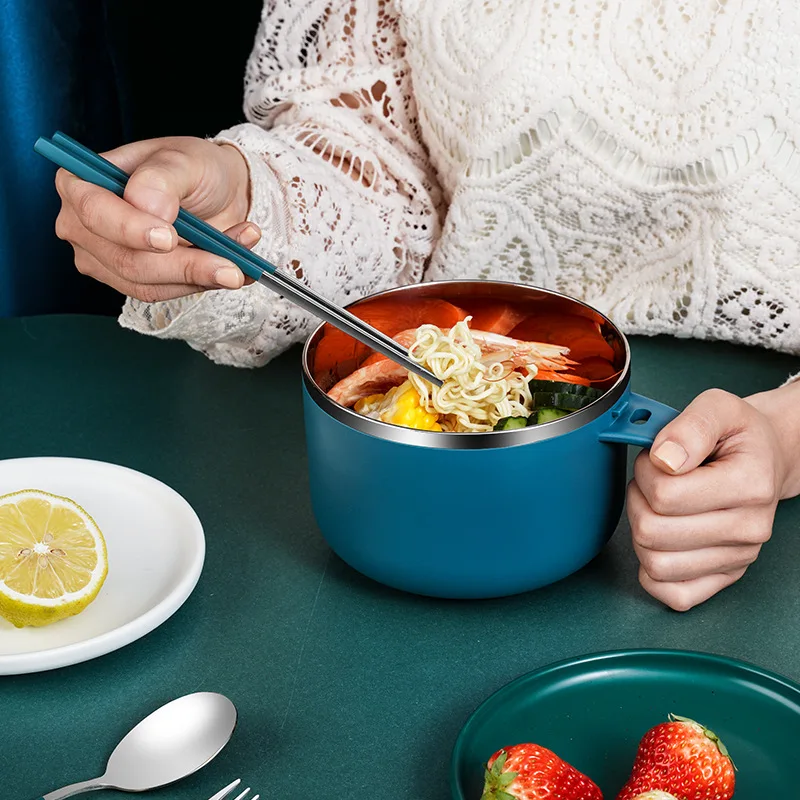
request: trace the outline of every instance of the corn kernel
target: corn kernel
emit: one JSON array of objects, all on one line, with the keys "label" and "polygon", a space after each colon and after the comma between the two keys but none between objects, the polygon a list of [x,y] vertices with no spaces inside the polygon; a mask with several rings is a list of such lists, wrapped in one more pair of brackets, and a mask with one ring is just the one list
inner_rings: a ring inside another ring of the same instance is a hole
[{"label": "corn kernel", "polygon": [[442,430],[438,422],[439,415],[428,411],[420,406],[420,397],[410,382],[407,382],[393,389],[385,397],[383,405],[384,409],[380,415],[381,421],[421,430]]}]

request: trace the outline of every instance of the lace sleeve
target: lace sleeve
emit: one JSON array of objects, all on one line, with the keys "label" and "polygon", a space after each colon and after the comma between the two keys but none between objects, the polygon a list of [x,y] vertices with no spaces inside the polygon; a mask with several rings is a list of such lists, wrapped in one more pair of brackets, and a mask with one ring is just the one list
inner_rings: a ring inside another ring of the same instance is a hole
[{"label": "lace sleeve", "polygon": [[[385,288],[419,281],[439,233],[441,194],[420,137],[405,50],[392,0],[266,0],[245,78],[245,113],[247,122],[224,131],[213,140],[237,145],[249,163],[252,190],[250,218],[262,227],[263,236],[255,251],[304,281],[330,300],[343,304]],[[304,339],[316,320],[258,283],[237,291],[209,291],[173,301],[146,303],[128,298],[120,318],[121,325],[154,336],[182,339],[217,362],[238,366],[260,366],[289,346]]]}]

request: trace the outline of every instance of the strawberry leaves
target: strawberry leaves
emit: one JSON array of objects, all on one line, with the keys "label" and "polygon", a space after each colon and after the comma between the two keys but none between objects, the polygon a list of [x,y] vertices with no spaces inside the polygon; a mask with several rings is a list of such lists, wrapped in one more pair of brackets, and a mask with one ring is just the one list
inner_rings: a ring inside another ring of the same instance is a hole
[{"label": "strawberry leaves", "polygon": [[485,770],[485,782],[484,791],[481,800],[517,800],[514,796],[505,791],[505,788],[511,784],[517,778],[518,773],[514,771],[503,771],[508,757],[506,750],[501,750],[499,755],[495,760],[491,767]]}]

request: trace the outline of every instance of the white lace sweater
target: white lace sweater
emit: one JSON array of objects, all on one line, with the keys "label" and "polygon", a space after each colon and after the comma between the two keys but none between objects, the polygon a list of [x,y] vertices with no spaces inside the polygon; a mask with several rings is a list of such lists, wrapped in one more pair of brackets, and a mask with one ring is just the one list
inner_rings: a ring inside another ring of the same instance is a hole
[{"label": "white lace sweater", "polygon": [[[256,251],[301,277],[321,293],[341,305],[384,288],[426,280],[474,277],[509,280],[553,288],[586,301],[611,317],[626,333],[722,339],[800,354],[800,5],[793,0],[272,0],[266,0],[245,78],[245,123],[223,132],[216,140],[236,143],[248,159],[252,186],[251,218],[265,231]],[[220,364],[259,366],[306,335],[317,322],[258,283],[238,291],[211,291],[176,301],[148,304],[128,299],[120,324],[148,334],[184,340]]]}]

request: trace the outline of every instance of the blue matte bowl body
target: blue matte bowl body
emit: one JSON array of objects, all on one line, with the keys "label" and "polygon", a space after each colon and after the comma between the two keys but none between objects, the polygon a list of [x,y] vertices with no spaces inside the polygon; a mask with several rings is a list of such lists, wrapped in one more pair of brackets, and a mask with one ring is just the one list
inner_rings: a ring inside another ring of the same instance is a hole
[{"label": "blue matte bowl body", "polygon": [[372,436],[345,425],[325,412],[303,388],[311,502],[321,533],[335,553],[356,570],[384,584],[413,593],[448,598],[487,598],[516,594],[556,582],[583,567],[601,551],[618,524],[624,504],[627,446],[599,441],[598,436],[612,424],[617,410],[629,400],[629,388],[612,409],[576,430],[548,439],[514,446],[471,450],[453,450],[405,444]]}]

